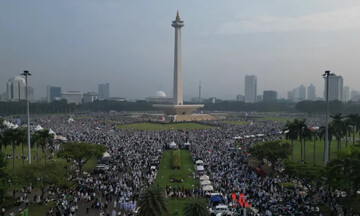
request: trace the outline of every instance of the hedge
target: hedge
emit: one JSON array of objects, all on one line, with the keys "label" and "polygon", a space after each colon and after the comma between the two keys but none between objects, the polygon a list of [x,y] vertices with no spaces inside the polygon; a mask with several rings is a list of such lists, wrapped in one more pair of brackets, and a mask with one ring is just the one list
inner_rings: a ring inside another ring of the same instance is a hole
[{"label": "hedge", "polygon": [[172,153],[172,160],[171,165],[172,169],[180,169],[181,165],[181,161],[180,156],[181,158],[180,154],[180,150],[179,149],[177,150],[173,150]]}]

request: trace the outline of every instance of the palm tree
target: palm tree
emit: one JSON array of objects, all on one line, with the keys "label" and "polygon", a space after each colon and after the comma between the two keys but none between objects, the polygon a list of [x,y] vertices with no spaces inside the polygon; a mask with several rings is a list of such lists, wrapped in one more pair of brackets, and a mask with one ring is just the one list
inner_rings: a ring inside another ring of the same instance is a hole
[{"label": "palm tree", "polygon": [[202,199],[197,199],[193,198],[188,200],[185,205],[184,208],[183,212],[184,216],[209,216],[210,214],[209,210],[207,207],[207,203]]},{"label": "palm tree", "polygon": [[27,135],[25,129],[20,128],[17,130],[17,134],[16,139],[19,145],[20,143],[22,148],[22,153],[21,157],[22,161],[22,165],[24,166],[25,157],[24,150],[24,144],[25,144],[27,139]]},{"label": "palm tree", "polygon": [[314,155],[313,153],[313,162],[315,165],[316,161],[316,141],[319,136],[318,130],[314,129],[315,130],[312,130],[313,146],[314,150],[313,148]]},{"label": "palm tree", "polygon": [[23,132],[18,132],[22,129],[16,128],[18,129],[5,129],[3,133],[4,133],[4,142],[9,143],[12,145],[12,149],[13,151],[12,155],[13,159],[13,169],[12,171],[14,176],[15,174],[15,150],[16,146],[20,144],[19,142],[18,135],[22,133]]},{"label": "palm tree", "polygon": [[345,117],[340,114],[342,113],[338,113],[330,116],[334,119],[330,122],[330,126],[331,124],[333,128],[334,135],[337,141],[337,149],[338,151],[341,150],[341,140],[345,135],[346,137],[347,131],[347,127],[345,121],[344,123],[344,119]]},{"label": "palm tree", "polygon": [[52,147],[50,146],[52,145],[54,140],[54,136],[53,134],[49,134],[49,130],[48,129],[44,129],[40,131],[37,131],[34,135],[34,142],[36,143],[37,149],[37,157],[39,157],[38,154],[38,148],[40,147],[42,150],[44,154],[45,161],[45,165],[46,165],[47,155],[47,151],[48,147]]},{"label": "palm tree", "polygon": [[301,156],[301,160],[303,160],[303,140],[305,144],[305,139],[307,139],[309,135],[309,130],[306,124],[306,120],[305,119],[301,119],[301,120],[296,119],[295,118],[294,123],[296,127],[295,128],[299,138],[300,138]]},{"label": "palm tree", "polygon": [[296,127],[296,123],[297,119],[296,118],[293,122],[289,121],[287,121],[285,126],[284,131],[288,131],[289,132],[285,133],[285,137],[286,139],[290,139],[291,140],[292,150],[292,161],[293,159],[293,151],[294,147],[293,143],[298,137],[298,135]]},{"label": "palm tree", "polygon": [[360,116],[357,114],[350,114],[347,116],[348,120],[350,126],[351,124],[352,129],[353,141],[353,146],[355,143],[355,135],[358,130],[359,130],[360,122]]},{"label": "palm tree", "polygon": [[164,190],[160,187],[152,186],[153,187],[146,188],[144,192],[141,195],[139,201],[139,208],[140,206],[139,212],[139,216],[151,216],[168,215],[168,211],[164,194]]}]

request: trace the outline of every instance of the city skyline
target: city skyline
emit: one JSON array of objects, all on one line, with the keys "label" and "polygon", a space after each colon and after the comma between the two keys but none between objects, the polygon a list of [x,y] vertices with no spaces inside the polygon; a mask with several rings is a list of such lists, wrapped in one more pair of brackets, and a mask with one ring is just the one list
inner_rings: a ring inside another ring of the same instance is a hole
[{"label": "city skyline", "polygon": [[[10,77],[21,74],[23,70],[29,70],[33,75],[29,80],[37,98],[46,97],[46,85],[61,86],[65,91],[74,90],[95,92],[99,83],[109,82],[112,87],[110,94],[135,99],[144,99],[160,89],[171,95],[172,89],[170,70],[172,72],[172,32],[165,27],[169,25],[168,17],[172,17],[174,12],[179,9],[185,19],[190,21],[183,50],[185,63],[183,67],[184,74],[184,98],[190,98],[198,95],[198,80],[202,80],[202,96],[232,99],[239,94],[244,94],[244,75],[255,73],[258,77],[258,93],[270,88],[278,92],[280,98],[285,98],[288,90],[302,83],[308,85],[311,81],[316,87],[316,95],[322,95],[323,87],[322,73],[328,69],[344,77],[346,85],[353,89],[356,85],[355,75],[360,69],[355,53],[359,53],[360,45],[356,42],[360,35],[360,26],[357,22],[360,10],[360,4],[356,1],[339,2],[321,0],[317,2],[303,1],[286,2],[277,1],[270,5],[263,2],[244,2],[230,1],[219,5],[214,1],[206,1],[206,8],[202,8],[205,1],[174,3],[165,2],[162,6],[147,2],[140,5],[127,2],[114,2],[100,3],[93,1],[62,1],[49,4],[35,0],[30,3],[25,1],[4,1],[0,3],[0,19],[6,21],[0,23],[3,33],[0,42],[4,45],[0,52],[0,79],[5,81]],[[150,16],[152,21],[150,26],[145,22]],[[1,93],[6,90],[1,84]],[[13,13],[19,10],[23,13]]]}]

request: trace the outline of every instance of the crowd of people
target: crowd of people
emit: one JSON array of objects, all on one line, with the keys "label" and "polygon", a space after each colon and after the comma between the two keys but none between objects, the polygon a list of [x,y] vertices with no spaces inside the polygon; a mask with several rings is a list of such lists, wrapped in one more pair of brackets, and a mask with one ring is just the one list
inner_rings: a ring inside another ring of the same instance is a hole
[{"label": "crowd of people", "polygon": [[[203,160],[206,172],[210,177],[215,191],[222,194],[224,204],[230,204],[232,200],[232,194],[244,194],[246,202],[250,204],[252,212],[261,215],[320,215],[317,201],[302,189],[284,190],[278,183],[294,181],[285,175],[273,177],[265,176],[259,176],[248,164],[248,154],[238,150],[235,144],[234,137],[245,137],[250,135],[263,134],[263,135],[241,140],[246,149],[259,142],[284,138],[279,132],[283,130],[285,123],[281,122],[261,120],[254,122],[246,117],[249,124],[238,125],[225,123],[219,121],[203,122],[203,124],[209,124],[215,127],[209,129],[195,130],[178,130],[156,131],[134,130],[130,129],[124,130],[117,129],[116,125],[125,124],[138,121],[145,121],[140,116],[133,117],[125,113],[90,113],[70,117],[63,115],[39,115],[34,118],[34,125],[40,125],[44,128],[52,129],[56,134],[64,136],[70,142],[87,142],[106,146],[111,158],[105,162],[109,169],[104,172],[82,175],[76,179],[79,186],[75,189],[70,191],[54,191],[49,197],[57,203],[48,214],[53,215],[98,215],[102,216],[135,215],[140,195],[145,188],[153,184],[156,178],[156,171],[149,168],[159,163],[163,150],[172,142],[181,143],[190,142],[190,152],[193,160],[199,159]],[[201,188],[190,190],[183,190],[177,191],[167,187],[167,195],[172,196],[201,196],[205,195]],[[314,126],[320,126],[321,122],[317,118],[309,121]]]}]

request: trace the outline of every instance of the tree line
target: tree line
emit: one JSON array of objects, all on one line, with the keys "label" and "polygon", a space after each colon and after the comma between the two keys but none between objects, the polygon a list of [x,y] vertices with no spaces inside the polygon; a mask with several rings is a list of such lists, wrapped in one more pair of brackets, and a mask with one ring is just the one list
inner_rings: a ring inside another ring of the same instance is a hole
[{"label": "tree line", "polygon": [[[72,103],[68,104],[66,100],[54,101],[50,103],[46,102],[38,102],[30,103],[30,112],[35,114],[50,113],[63,113],[86,112],[91,111],[95,112],[100,111],[140,111],[156,111],[158,110],[152,107],[153,103],[147,102],[142,100],[134,102],[127,101],[97,100],[91,103],[85,103],[76,105]],[[295,104],[284,101],[274,102],[265,102],[247,103],[240,101],[219,101],[215,103],[205,103],[205,107],[201,110],[210,111],[217,111],[250,112],[254,111],[259,112],[299,112],[308,113],[308,115],[325,113],[326,103],[323,101],[302,101]],[[26,113],[26,101],[20,101],[18,102],[0,102],[0,115],[22,114]],[[337,101],[330,101],[330,112],[334,113],[338,113],[340,112],[345,114],[354,113],[360,113],[360,104],[351,102],[345,103]]]}]

